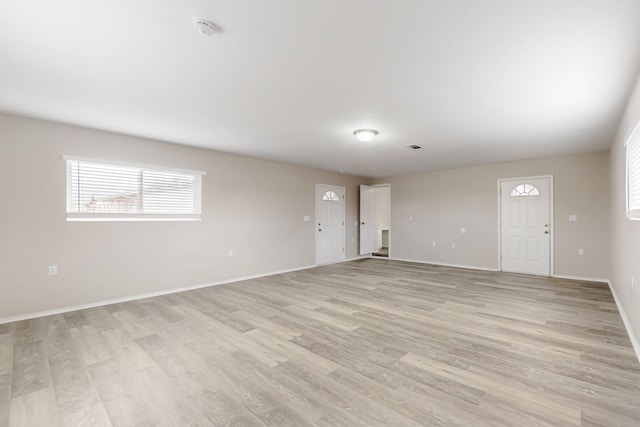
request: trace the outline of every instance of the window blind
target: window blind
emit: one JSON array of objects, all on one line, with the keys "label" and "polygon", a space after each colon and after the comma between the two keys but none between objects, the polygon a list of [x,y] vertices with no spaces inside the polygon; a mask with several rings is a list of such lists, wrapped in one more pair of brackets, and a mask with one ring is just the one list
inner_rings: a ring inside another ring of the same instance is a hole
[{"label": "window blind", "polygon": [[629,218],[640,219],[640,131],[637,127],[627,144],[627,212]]},{"label": "window blind", "polygon": [[201,211],[201,177],[204,172],[171,170],[159,168],[66,158],[67,172],[67,220],[109,220],[200,219]]}]

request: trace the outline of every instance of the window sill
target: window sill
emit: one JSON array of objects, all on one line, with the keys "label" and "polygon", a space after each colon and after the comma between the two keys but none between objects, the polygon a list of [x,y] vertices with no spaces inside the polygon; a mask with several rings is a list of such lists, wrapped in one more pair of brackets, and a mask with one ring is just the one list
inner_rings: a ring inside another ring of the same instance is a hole
[{"label": "window sill", "polygon": [[189,218],[179,217],[175,218],[169,217],[140,217],[142,218],[128,217],[117,218],[111,217],[67,217],[66,220],[68,222],[150,222],[163,222],[167,221],[171,222],[180,221],[201,221],[201,218]]}]

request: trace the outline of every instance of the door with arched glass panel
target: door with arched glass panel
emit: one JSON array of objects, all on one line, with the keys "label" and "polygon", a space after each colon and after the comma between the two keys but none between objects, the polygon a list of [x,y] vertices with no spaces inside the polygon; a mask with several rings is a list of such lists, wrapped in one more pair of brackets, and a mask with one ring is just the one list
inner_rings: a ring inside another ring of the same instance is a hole
[{"label": "door with arched glass panel", "polygon": [[500,254],[502,271],[550,276],[551,272],[551,238],[552,234],[551,219],[551,177],[537,177],[535,178],[523,178],[504,180],[500,180],[500,226],[501,240]]},{"label": "door with arched glass panel", "polygon": [[325,264],[342,261],[345,259],[344,231],[345,227],[345,189],[340,187],[316,185],[316,264]]}]

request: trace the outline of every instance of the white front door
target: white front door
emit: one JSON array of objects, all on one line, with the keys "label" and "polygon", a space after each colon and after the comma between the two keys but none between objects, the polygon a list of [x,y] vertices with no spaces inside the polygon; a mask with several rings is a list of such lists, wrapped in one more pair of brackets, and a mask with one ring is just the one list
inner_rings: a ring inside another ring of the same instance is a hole
[{"label": "white front door", "polygon": [[370,254],[374,252],[374,222],[374,191],[373,187],[365,185],[360,185],[360,255]]},{"label": "white front door", "polygon": [[321,185],[316,185],[316,221],[315,225],[316,235],[316,264],[325,264],[343,261],[345,260],[344,245],[345,194],[344,187],[337,187]]},{"label": "white front door", "polygon": [[552,233],[550,208],[551,204],[551,180],[548,176],[540,178],[520,178],[512,180],[500,180],[501,228],[501,271],[550,276],[551,238]]}]

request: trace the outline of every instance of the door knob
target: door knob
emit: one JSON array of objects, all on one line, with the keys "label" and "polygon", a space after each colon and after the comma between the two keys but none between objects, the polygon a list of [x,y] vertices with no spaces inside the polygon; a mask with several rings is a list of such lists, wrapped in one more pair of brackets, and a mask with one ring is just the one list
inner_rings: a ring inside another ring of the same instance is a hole
[{"label": "door knob", "polygon": [[322,230],[323,229],[319,228],[318,231],[321,232]]},{"label": "door knob", "polygon": [[543,233],[548,234],[549,234],[549,231],[547,230]]},{"label": "door knob", "polygon": [[361,225],[365,225],[365,222],[361,222]]}]

